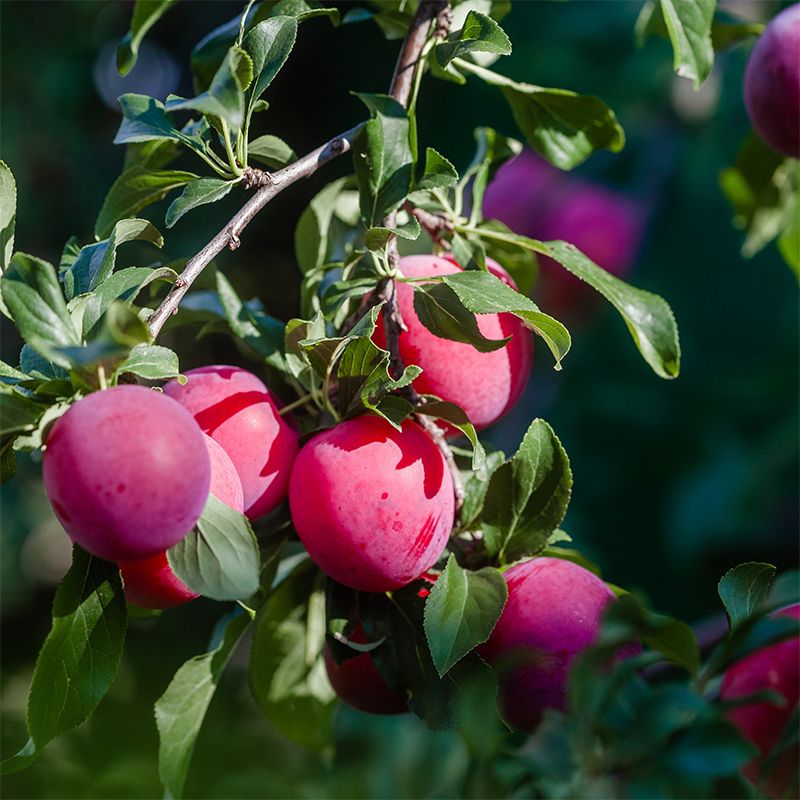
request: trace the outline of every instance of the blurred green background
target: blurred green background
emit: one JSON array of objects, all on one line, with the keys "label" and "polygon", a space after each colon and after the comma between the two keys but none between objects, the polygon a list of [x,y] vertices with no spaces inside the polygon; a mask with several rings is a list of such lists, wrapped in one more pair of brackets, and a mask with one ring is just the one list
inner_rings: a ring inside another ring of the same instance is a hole
[{"label": "blurred green background", "polygon": [[[504,23],[515,50],[498,68],[513,78],[600,95],[617,113],[629,139],[622,155],[596,154],[576,172],[587,179],[613,185],[652,204],[649,226],[630,280],[669,299],[680,324],[683,370],[676,382],[659,381],[639,358],[620,319],[610,307],[589,307],[573,331],[574,346],[561,373],[553,372],[550,356],[541,347],[525,399],[487,438],[510,452],[514,450],[530,419],[540,415],[552,423],[570,455],[575,476],[574,498],[564,527],[610,581],[645,593],[657,609],[695,622],[717,611],[716,581],[726,569],[744,560],[767,560],[783,568],[796,565],[798,532],[798,284],[773,247],[746,263],[716,177],[733,160],[749,126],[740,94],[746,47],[720,54],[713,74],[700,94],[673,75],[671,47],[657,39],[636,50],[632,31],[641,3],[624,0],[516,3]],[[115,44],[128,27],[131,2],[26,2],[0,3],[2,114],[0,151],[18,182],[17,247],[57,263],[64,243],[73,234],[89,242],[95,216],[122,163],[123,149],[111,144],[119,120],[113,98],[126,91],[190,94],[189,52],[202,35],[238,12],[239,2],[183,2],[154,28],[132,75],[123,82],[113,71]],[[445,797],[461,795],[469,754],[455,733],[431,733],[415,718],[377,719],[342,709],[337,719],[338,751],[328,764],[272,733],[248,696],[243,649],[228,671],[209,713],[190,772],[187,797]],[[2,779],[3,797],[160,797],[152,706],[183,659],[205,650],[221,607],[202,600],[154,620],[132,622],[119,679],[91,722],[50,746],[31,770]],[[18,476],[0,490],[0,550],[2,755],[14,753],[24,742],[24,702],[36,654],[49,626],[52,594],[69,561],[69,545],[43,497],[38,459],[20,458]],[[271,105],[257,132],[279,134],[300,154],[363,118],[362,107],[348,91],[382,92],[387,87],[397,47],[368,22],[333,30],[325,20],[303,22],[294,53],[268,94]],[[285,320],[297,313],[299,276],[293,262],[293,224],[314,192],[349,168],[344,160],[282,194],[247,230],[241,249],[218,260],[244,297],[258,295],[272,314]],[[508,135],[519,135],[501,94],[471,80],[464,88],[428,80],[419,104],[421,142],[435,147],[462,169],[471,157],[474,127],[489,125]],[[197,251],[242,200],[235,192],[225,202],[196,211],[178,223],[168,239],[164,261]],[[242,359],[223,337],[211,336],[197,344],[184,334],[173,340],[183,368]],[[724,8],[747,17],[768,18],[780,4],[732,2]],[[3,318],[1,358],[15,364],[20,342]],[[154,260],[154,251],[128,244],[120,254],[126,264]],[[146,213],[162,229],[164,203]]]}]

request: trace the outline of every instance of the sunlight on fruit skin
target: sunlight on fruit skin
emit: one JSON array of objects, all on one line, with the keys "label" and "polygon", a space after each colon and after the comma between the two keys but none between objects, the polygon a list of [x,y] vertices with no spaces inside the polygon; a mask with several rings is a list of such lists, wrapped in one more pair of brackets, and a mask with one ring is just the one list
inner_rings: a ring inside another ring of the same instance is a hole
[{"label": "sunlight on fruit skin", "polygon": [[[777,743],[800,698],[800,636],[771,645],[746,657],[731,667],[724,676],[720,692],[721,700],[731,700],[764,690],[773,690],[784,696],[787,702],[783,707],[767,703],[755,703],[732,709],[728,715],[745,738],[754,744],[763,756],[767,756]],[[768,797],[800,797],[796,773],[800,752],[796,743],[777,763],[764,785]],[[746,777],[753,782],[757,782],[763,758],[756,758],[742,770]],[[800,603],[779,611],[774,616],[786,616],[800,620]]]},{"label": "sunlight on fruit skin", "polygon": [[[419,365],[424,371],[413,383],[418,393],[431,394],[460,405],[478,430],[489,426],[509,410],[520,397],[531,371],[533,355],[532,333],[512,314],[490,314],[476,315],[482,335],[491,339],[512,338],[504,348],[488,353],[481,353],[469,344],[440,338],[429,331],[419,320],[413,306],[414,289],[411,285],[398,283],[396,287],[398,305],[403,321],[408,329],[399,335],[400,353],[404,363]],[[399,264],[400,271],[407,277],[423,277],[456,273],[463,270],[450,260],[428,255],[402,257]],[[487,259],[487,268],[509,285],[516,288],[508,273],[497,262]],[[386,347],[382,319],[373,337],[380,347]]]},{"label": "sunlight on fruit skin", "polygon": [[[183,604],[199,596],[183,584],[174,574],[170,566],[165,551],[148,559],[119,562],[127,601],[142,608],[163,609]],[[211,465],[210,493],[236,511],[243,514],[243,493],[241,483],[232,462],[223,449],[207,435],[203,434]]]},{"label": "sunlight on fruit skin", "polygon": [[575,563],[558,558],[540,557],[513,566],[504,573],[509,592],[508,601],[497,624],[488,641],[478,651],[495,669],[499,677],[503,715],[510,724],[522,730],[531,731],[538,725],[545,708],[566,708],[566,685],[569,668],[577,655],[594,641],[599,628],[601,616],[606,606],[616,596],[601,579]]},{"label": "sunlight on fruit skin", "polygon": [[769,24],[754,46],[747,65],[744,80],[744,99],[750,119],[756,131],[772,147],[785,155],[795,158],[800,157],[800,4],[795,4],[777,15]]},{"label": "sunlight on fruit skin", "polygon": [[416,424],[406,420],[400,432],[378,416],[362,415],[316,435],[300,451],[292,472],[289,495],[292,518],[300,539],[319,568],[340,583],[359,590],[376,592],[397,589],[418,577],[435,563],[447,542],[454,520],[453,482],[443,456],[433,440]]},{"label": "sunlight on fruit skin", "polygon": [[78,401],[59,419],[48,436],[43,467],[45,489],[53,509],[74,542],[95,555],[112,561],[150,557],[174,545],[193,527],[205,505],[210,483],[210,462],[203,437],[192,417],[177,403],[158,392],[139,386],[126,385],[91,394]]},{"label": "sunlight on fruit skin", "polygon": [[[404,713],[408,711],[408,705],[405,697],[391,688],[375,667],[369,652],[357,654],[337,665],[326,643],[323,653],[326,669],[330,682],[340,699],[349,705],[363,712],[384,715]],[[365,643],[366,639],[360,624],[352,632],[351,640],[356,643]]]},{"label": "sunlight on fruit skin", "polygon": [[203,431],[216,441],[228,454],[240,477],[244,494],[245,514],[253,520],[275,509],[286,497],[291,466],[297,452],[297,433],[279,416],[277,403],[265,385],[253,374],[235,366],[213,365],[187,371],[188,382],[184,386],[172,380],[164,386],[164,392],[182,404],[195,418]]}]

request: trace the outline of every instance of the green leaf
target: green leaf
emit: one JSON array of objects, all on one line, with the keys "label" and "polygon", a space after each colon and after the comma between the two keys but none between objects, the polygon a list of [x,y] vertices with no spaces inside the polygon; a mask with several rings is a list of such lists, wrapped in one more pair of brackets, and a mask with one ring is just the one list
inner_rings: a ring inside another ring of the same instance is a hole
[{"label": "green leaf", "polygon": [[117,54],[117,68],[120,75],[127,75],[135,64],[137,59],[139,46],[150,29],[178,0],[136,0],[133,12],[130,29],[123,38],[118,47]]},{"label": "green leaf", "polygon": [[[0,159],[0,276],[8,269],[13,252],[16,214],[17,193],[14,177],[7,165]],[[8,316],[8,312],[0,300],[0,311]]]},{"label": "green leaf", "polygon": [[479,328],[474,314],[467,309],[455,291],[447,284],[443,282],[423,285],[415,285],[413,302],[415,311],[421,323],[437,337],[470,344],[481,352],[489,352],[503,348],[510,341],[510,337],[497,340],[484,337]]},{"label": "green leaf", "polygon": [[511,41],[499,25],[490,17],[472,9],[468,14],[461,30],[449,35],[447,41],[435,47],[434,54],[439,64],[444,67],[455,58],[460,58],[474,52],[482,52],[500,55],[509,55],[512,50]]},{"label": "green leaf", "polygon": [[770,564],[755,562],[749,562],[737,566],[728,571],[718,583],[718,593],[724,605],[729,618],[731,627],[735,627],[759,611],[768,594],[770,586],[776,574],[776,568]]},{"label": "green leaf", "polygon": [[114,300],[121,299],[131,304],[143,288],[158,280],[174,281],[177,277],[175,271],[167,267],[154,268],[146,267],[130,267],[115,272],[98,286],[88,298],[83,310],[82,323],[83,337],[89,336],[92,329],[109,307]]},{"label": "green leaf", "polygon": [[471,163],[460,180],[459,189],[462,193],[471,180],[471,204],[470,220],[472,225],[481,218],[483,200],[487,186],[501,166],[507,161],[520,153],[522,149],[522,143],[514,139],[508,138],[490,128],[482,127],[474,131],[476,142],[476,152]]},{"label": "green leaf", "polygon": [[417,406],[413,409],[415,413],[443,420],[458,428],[468,439],[473,448],[472,469],[476,470],[481,469],[485,461],[485,451],[478,438],[477,433],[468,416],[462,408],[454,403],[441,400],[437,398],[426,397],[423,404]]},{"label": "green leaf", "polygon": [[665,300],[659,296],[633,287],[602,269],[572,245],[564,241],[541,242],[491,228],[486,227],[477,230],[478,235],[491,240],[497,240],[549,256],[574,275],[591,286],[609,301],[621,315],[637,347],[645,360],[660,378],[675,378],[680,372],[680,349],[677,326],[672,310]]},{"label": "green leaf", "polygon": [[711,28],[716,0],[660,0],[660,5],[674,52],[674,68],[677,74],[693,80],[696,90],[703,83],[710,73],[713,66],[714,52],[711,37]]},{"label": "green leaf", "polygon": [[194,592],[216,600],[247,600],[259,589],[260,566],[258,545],[249,522],[245,516],[232,509],[210,493],[205,508],[194,529],[182,540],[167,551],[169,563],[178,578]]},{"label": "green leaf", "polygon": [[155,702],[155,715],[159,736],[159,777],[172,798],[182,797],[186,777],[196,742],[205,716],[222,674],[233,652],[250,624],[249,618],[243,613],[233,618],[226,626],[222,639],[217,647],[208,653],[191,658],[179,668],[163,695]]},{"label": "green leaf", "polygon": [[443,280],[458,296],[463,305],[470,311],[476,314],[497,313],[511,313],[543,339],[551,351],[556,361],[555,368],[561,370],[561,362],[571,348],[571,338],[567,329],[556,319],[540,311],[533,301],[513,289],[494,275],[488,272],[476,270],[466,270],[456,274],[444,276]]},{"label": "green leaf", "polygon": [[161,200],[170,192],[198,178],[194,173],[175,170],[163,170],[149,169],[143,166],[135,165],[124,171],[112,185],[105,199],[95,224],[95,235],[99,240],[110,236],[115,225],[119,220],[131,217],[147,206]]},{"label": "green leaf", "polygon": [[254,71],[254,66],[250,55],[243,49],[234,45],[228,51],[225,58],[215,74],[208,89],[195,97],[187,99],[176,97],[168,98],[165,107],[166,111],[187,110],[195,110],[205,115],[222,119],[226,122],[232,131],[237,131],[242,128],[245,118],[244,92],[252,82]]},{"label": "green leaf", "polygon": [[148,380],[163,380],[176,377],[180,374],[178,355],[167,347],[142,343],[134,347],[124,362],[117,367],[117,373],[130,373]]},{"label": "green leaf", "polygon": [[[178,142],[168,139],[155,139],[143,142],[130,144],[126,146],[123,164],[123,172],[135,166],[151,170],[157,170],[166,166],[177,158],[180,151]],[[188,123],[183,130],[192,129],[192,123]]]},{"label": "green leaf", "polygon": [[414,191],[422,191],[452,187],[458,180],[458,174],[451,162],[432,148],[428,147],[426,151],[425,167],[423,177],[415,184]]},{"label": "green leaf", "polygon": [[354,167],[359,190],[361,212],[365,224],[368,228],[381,224],[384,217],[399,207],[408,194],[412,174],[413,158],[410,146],[410,131],[409,120],[405,108],[393,98],[383,95],[357,94],[370,110],[372,117],[359,133],[354,143],[353,152]]},{"label": "green leaf", "polygon": [[297,31],[297,20],[290,16],[275,16],[255,25],[244,38],[243,47],[249,54],[253,63],[254,82],[248,101],[247,120],[252,115],[255,102],[262,96],[286,61],[295,43]]},{"label": "green leaf", "polygon": [[215,178],[198,178],[187,183],[181,195],[172,202],[167,211],[165,221],[167,228],[171,228],[187,212],[199,206],[215,202],[226,196],[239,180],[226,180]]},{"label": "green leaf", "polygon": [[536,554],[546,546],[551,535],[562,523],[571,495],[572,475],[567,455],[551,427],[540,418],[531,423],[516,454],[493,472],[485,498],[481,517],[486,551],[500,563],[510,563],[523,557]]},{"label": "green leaf", "polygon": [[421,232],[421,227],[416,217],[410,216],[406,223],[396,228],[390,228],[379,226],[369,228],[364,235],[364,243],[369,250],[378,251],[382,251],[390,241],[397,237],[411,241],[417,239]]},{"label": "green leaf", "polygon": [[12,258],[8,270],[0,281],[3,299],[9,310],[21,335],[26,341],[43,340],[51,344],[66,346],[79,344],[79,338],[68,313],[65,300],[52,264],[27,254],[18,252]]},{"label": "green leaf", "polygon": [[126,93],[118,99],[123,116],[123,120],[114,139],[114,144],[126,144],[146,142],[154,140],[173,140],[181,143],[197,152],[204,153],[206,148],[201,136],[195,133],[187,133],[176,128],[167,114],[163,103],[145,95]]},{"label": "green leaf", "polygon": [[62,259],[61,275],[68,298],[92,291],[105,281],[113,273],[116,262],[116,251],[121,244],[132,241],[146,241],[160,248],[163,244],[163,238],[158,230],[147,220],[133,218],[121,220],[115,224],[109,238],[83,247],[72,264],[67,267]]},{"label": "green leaf", "polygon": [[334,693],[328,681],[322,655],[325,638],[325,600],[320,572],[312,562],[304,560],[275,588],[266,603],[257,613],[250,662],[250,687],[256,702],[281,734],[317,752],[329,752],[331,746],[333,714],[336,706]]},{"label": "green leaf", "polygon": [[329,184],[316,195],[300,216],[295,232],[295,254],[301,271],[305,273],[320,267],[327,261],[328,249],[328,237],[330,224],[336,208],[336,201],[344,186],[347,179],[343,178]]},{"label": "green leaf", "polygon": [[785,158],[767,145],[755,133],[751,133],[738,153],[735,165],[722,171],[719,179],[722,190],[733,208],[735,226],[745,231],[745,239],[742,248],[742,255],[746,258],[751,258],[773,240],[796,224],[797,197],[800,190],[800,162]]},{"label": "green leaf", "polygon": [[271,7],[270,16],[283,15],[293,17],[300,21],[317,17],[325,17],[336,27],[340,22],[340,14],[338,9],[325,6],[315,0],[280,0]]},{"label": "green leaf", "polygon": [[600,641],[615,650],[621,642],[633,642],[638,641],[659,652],[667,659],[685,668],[692,674],[696,673],[700,664],[700,653],[698,643],[691,627],[680,621],[664,615],[655,614],[648,609],[632,594],[625,594],[609,605],[605,613],[603,627]]},{"label": "green leaf", "polygon": [[48,407],[34,398],[18,389],[3,383],[0,387],[0,438],[12,433],[18,433],[34,429],[38,421]]},{"label": "green leaf", "polygon": [[[51,740],[83,723],[93,712],[110,687],[116,675],[123,648],[127,622],[125,601],[117,566],[93,557],[76,546],[73,550],[73,561],[54,598],[52,626],[37,659],[27,704],[27,724],[33,747],[27,745],[22,752],[29,757],[38,752]],[[4,770],[18,768],[10,763]]]},{"label": "green leaf", "polygon": [[559,89],[551,89],[513,81],[486,68],[458,59],[454,62],[462,70],[472,73],[491,85],[499,86],[511,107],[516,123],[532,147],[555,166],[567,171],[580,164],[597,149],[619,152],[625,144],[624,132],[613,113],[600,98]]},{"label": "green leaf", "polygon": [[232,285],[221,272],[217,272],[216,277],[217,293],[226,319],[234,335],[268,364],[281,372],[287,370],[284,348],[287,327],[281,322],[266,314],[258,301],[242,302]]},{"label": "green leaf", "polygon": [[435,583],[426,601],[424,615],[424,626],[432,658],[440,676],[444,676],[463,656],[488,639],[501,614],[508,596],[507,585],[501,573],[490,566],[473,572],[459,566],[452,553],[443,571]]},{"label": "green leaf", "polygon": [[271,169],[278,169],[296,160],[297,156],[293,149],[277,136],[269,135],[263,135],[248,143],[247,150],[249,157],[264,164]]}]

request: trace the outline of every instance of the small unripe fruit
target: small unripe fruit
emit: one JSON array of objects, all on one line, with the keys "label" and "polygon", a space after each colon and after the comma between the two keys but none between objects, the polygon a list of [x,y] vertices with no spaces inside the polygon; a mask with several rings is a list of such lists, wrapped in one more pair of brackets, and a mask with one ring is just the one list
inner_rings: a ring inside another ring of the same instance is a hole
[{"label": "small unripe fruit", "polygon": [[199,518],[206,501],[210,483],[210,463],[203,436],[193,418],[177,403],[160,393],[140,386],[126,385],[90,394],[73,405],[56,423],[47,438],[43,470],[45,490],[56,515],[72,539],[91,554],[113,561],[148,557],[164,551],[182,539]]},{"label": "small unripe fruit", "polygon": [[[742,772],[753,782],[758,782],[762,765],[778,742],[796,709],[800,695],[800,637],[794,637],[766,647],[747,656],[729,668],[723,679],[720,694],[722,700],[730,701],[765,690],[771,690],[783,696],[786,702],[781,706],[765,702],[757,702],[737,707],[729,711],[729,717],[741,734],[758,748],[760,755],[748,764]],[[800,745],[796,742],[778,760],[766,779],[764,789],[769,797],[799,797],[797,767],[800,760]],[[781,610],[775,615],[800,619],[800,603]]]},{"label": "small unripe fruit", "polygon": [[569,670],[576,656],[595,641],[605,606],[616,597],[602,580],[581,566],[563,559],[540,557],[513,566],[504,573],[508,588],[507,603],[489,639],[478,651],[495,668],[499,678],[503,713],[506,720],[516,728],[530,732],[537,726],[544,711],[549,708],[562,709],[566,706],[566,685]]},{"label": "small unripe fruit", "polygon": [[[199,596],[178,579],[169,565],[165,551],[150,558],[119,562],[127,601],[142,608],[155,609],[164,609],[181,605]],[[211,468],[210,493],[239,513],[243,513],[243,494],[240,480],[232,462],[223,449],[212,438],[202,434],[210,460]]]},{"label": "small unripe fruit", "polygon": [[[402,713],[408,710],[406,697],[390,687],[376,668],[369,652],[358,654],[342,662],[337,665],[326,643],[323,653],[327,673],[332,686],[340,698],[349,705],[361,711],[368,713],[385,715]],[[366,638],[359,624],[350,638],[354,643],[366,643]]]},{"label": "small unripe fruit", "polygon": [[747,110],[754,128],[770,146],[784,155],[794,158],[800,157],[800,4],[795,4],[774,17],[756,43],[749,58],[744,78],[744,96]]},{"label": "small unripe fruit", "polygon": [[313,559],[324,572],[338,582],[358,590],[376,592],[397,589],[418,577],[435,563],[444,548],[455,520],[452,478],[442,454],[430,436],[411,420],[403,423],[401,432],[379,416],[362,415],[316,435],[300,451],[292,472],[289,494],[292,518],[299,537]]},{"label": "small unripe fruit", "polygon": [[218,443],[229,456],[239,475],[243,488],[245,513],[251,520],[271,512],[285,499],[291,467],[297,451],[297,434],[278,413],[278,406],[265,385],[253,374],[238,367],[215,365],[191,370],[186,373],[187,383],[183,385],[174,380],[164,385],[164,392],[185,407],[195,418],[201,429]]},{"label": "small unripe fruit", "polygon": [[[512,314],[477,314],[478,328],[487,339],[512,338],[503,348],[487,353],[480,352],[469,344],[441,338],[429,331],[419,320],[413,306],[414,289],[410,284],[396,283],[396,299],[406,330],[399,334],[399,350],[404,363],[419,365],[424,372],[413,382],[418,393],[432,394],[458,405],[465,411],[476,428],[482,429],[492,424],[511,408],[521,395],[531,371],[533,352],[532,333]],[[452,260],[431,255],[418,255],[401,258],[399,270],[407,277],[425,277],[458,273],[462,271]],[[487,259],[488,270],[515,289],[513,280],[497,262]],[[386,348],[384,327],[380,323],[373,337],[379,346]]]}]

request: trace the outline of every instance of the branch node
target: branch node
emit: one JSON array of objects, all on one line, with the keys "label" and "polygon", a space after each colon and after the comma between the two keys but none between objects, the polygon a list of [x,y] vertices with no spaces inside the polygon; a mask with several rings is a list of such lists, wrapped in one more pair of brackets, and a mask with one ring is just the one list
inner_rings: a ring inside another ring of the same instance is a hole
[{"label": "branch node", "polygon": [[243,186],[247,189],[259,188],[273,183],[273,178],[271,173],[260,169],[249,166],[245,168],[243,175]]},{"label": "branch node", "polygon": [[241,242],[240,238],[233,228],[228,228],[228,234],[229,238],[228,247],[231,251],[235,251],[240,246]]},{"label": "branch node", "polygon": [[344,150],[345,144],[344,140],[340,137],[336,137],[331,141],[330,146],[331,153],[338,154]]}]

